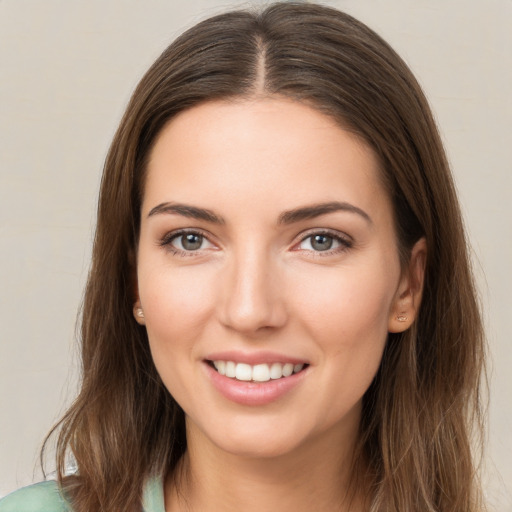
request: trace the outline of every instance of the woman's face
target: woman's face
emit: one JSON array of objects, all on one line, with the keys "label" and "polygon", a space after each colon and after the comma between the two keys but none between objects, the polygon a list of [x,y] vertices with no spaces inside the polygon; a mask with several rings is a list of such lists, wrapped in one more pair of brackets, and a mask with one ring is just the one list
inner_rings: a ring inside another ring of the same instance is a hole
[{"label": "woman's face", "polygon": [[388,331],[401,329],[396,320],[408,283],[401,275],[391,203],[380,181],[377,161],[369,147],[319,112],[295,101],[276,99],[212,102],[192,108],[176,117],[162,130],[150,155],[142,209],[140,241],[137,261],[138,295],[155,364],[166,387],[185,411],[188,433],[229,453],[263,456],[279,455],[308,446],[325,436],[354,439],[359,421],[361,401],[379,366]]}]

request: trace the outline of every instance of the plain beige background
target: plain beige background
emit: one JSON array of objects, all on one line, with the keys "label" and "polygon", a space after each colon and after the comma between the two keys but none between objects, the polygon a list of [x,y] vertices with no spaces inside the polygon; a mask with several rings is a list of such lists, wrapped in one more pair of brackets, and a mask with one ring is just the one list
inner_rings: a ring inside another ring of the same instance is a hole
[{"label": "plain beige background", "polygon": [[[234,6],[263,4],[199,0],[0,0],[0,402],[0,496],[42,477],[35,468],[38,450],[45,433],[72,399],[76,388],[77,374],[74,326],[89,262],[96,198],[102,165],[111,138],[133,88],[144,71],[175,36],[200,19]],[[332,0],[327,3],[355,15],[386,38],[408,62],[424,87],[438,120],[454,172],[473,250],[492,354],[488,474],[487,491],[490,503],[499,511],[512,512],[512,308],[512,208],[509,201],[512,190],[512,0]]]}]

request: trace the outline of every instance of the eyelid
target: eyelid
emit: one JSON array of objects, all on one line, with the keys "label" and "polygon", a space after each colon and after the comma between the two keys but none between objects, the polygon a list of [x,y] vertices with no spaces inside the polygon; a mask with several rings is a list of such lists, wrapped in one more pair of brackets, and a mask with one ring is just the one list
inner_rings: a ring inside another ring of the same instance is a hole
[{"label": "eyelid", "polygon": [[[320,256],[326,256],[341,252],[351,248],[354,244],[353,238],[342,232],[328,228],[313,228],[299,234],[299,240],[292,245],[292,250],[308,252]],[[323,235],[328,236],[339,242],[342,246],[322,251],[317,251],[297,248],[300,244],[309,238],[316,235]]]},{"label": "eyelid", "polygon": [[[174,254],[192,256],[201,254],[206,250],[210,250],[213,248],[217,249],[217,244],[213,242],[211,233],[199,228],[180,228],[166,233],[158,242],[158,245],[168,250]],[[185,251],[172,246],[172,241],[179,237],[188,234],[198,235],[204,238],[207,242],[213,246],[205,249],[200,249],[193,251]]]}]

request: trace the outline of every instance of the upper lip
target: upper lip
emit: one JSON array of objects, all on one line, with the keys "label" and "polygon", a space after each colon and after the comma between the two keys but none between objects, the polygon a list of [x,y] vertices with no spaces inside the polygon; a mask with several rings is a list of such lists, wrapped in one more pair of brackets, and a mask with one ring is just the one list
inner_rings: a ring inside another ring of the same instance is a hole
[{"label": "upper lip", "polygon": [[209,361],[232,361],[236,363],[243,363],[251,365],[262,364],[282,363],[283,364],[289,363],[296,364],[308,364],[308,361],[302,358],[287,355],[280,353],[269,351],[257,351],[253,352],[235,351],[224,351],[222,352],[217,352],[207,355],[205,359]]}]

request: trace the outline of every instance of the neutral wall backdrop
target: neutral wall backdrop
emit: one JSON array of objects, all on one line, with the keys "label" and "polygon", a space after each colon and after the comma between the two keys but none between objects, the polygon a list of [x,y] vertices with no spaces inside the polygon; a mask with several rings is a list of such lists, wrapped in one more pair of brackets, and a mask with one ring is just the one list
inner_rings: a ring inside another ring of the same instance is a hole
[{"label": "neutral wall backdrop", "polygon": [[[96,197],[103,161],[111,138],[130,94],[144,71],[175,36],[202,18],[235,6],[262,5],[262,2],[228,2],[211,0],[0,0],[0,441],[0,496],[42,477],[36,466],[38,449],[46,432],[74,397],[78,375],[74,336],[75,320],[88,267],[95,216]],[[474,254],[492,356],[489,443],[487,463],[487,493],[496,510],[512,512],[512,297],[512,209],[509,201],[512,190],[512,94],[512,0],[333,0],[325,2],[355,15],[386,38],[407,61],[423,85],[436,114],[454,172]]]}]

